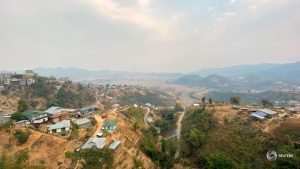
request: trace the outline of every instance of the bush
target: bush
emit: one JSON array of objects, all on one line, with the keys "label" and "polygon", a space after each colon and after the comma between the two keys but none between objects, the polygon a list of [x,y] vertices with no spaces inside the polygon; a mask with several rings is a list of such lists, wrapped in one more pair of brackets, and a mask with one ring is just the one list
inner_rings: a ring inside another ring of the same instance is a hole
[{"label": "bush", "polygon": [[15,139],[17,139],[17,143],[19,144],[23,144],[26,143],[29,137],[30,133],[29,132],[25,132],[21,130],[16,130],[14,134]]},{"label": "bush", "polygon": [[217,154],[212,154],[208,157],[207,158],[206,157],[207,163],[206,165],[208,169],[235,169],[236,167],[236,166],[233,160],[229,157],[223,153],[215,153]]}]

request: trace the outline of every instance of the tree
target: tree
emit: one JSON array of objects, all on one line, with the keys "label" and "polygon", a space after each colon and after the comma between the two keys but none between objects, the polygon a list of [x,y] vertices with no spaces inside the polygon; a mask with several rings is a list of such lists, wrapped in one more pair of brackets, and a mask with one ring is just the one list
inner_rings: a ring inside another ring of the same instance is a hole
[{"label": "tree", "polygon": [[81,150],[80,152],[80,156],[84,161],[83,168],[93,169],[104,168],[112,168],[113,162],[113,151],[107,148],[99,149],[95,147],[91,147],[93,148]]},{"label": "tree", "polygon": [[182,107],[180,103],[178,102],[176,102],[175,107],[175,111],[182,111]]},{"label": "tree", "polygon": [[206,165],[208,169],[232,169],[236,168],[236,165],[234,161],[229,157],[226,154],[222,153],[214,153],[216,154],[212,154],[206,158],[207,165],[206,163]]},{"label": "tree", "polygon": [[206,104],[205,103],[206,101],[206,97],[202,97],[202,103]]},{"label": "tree", "polygon": [[97,124],[97,121],[94,116],[91,120],[91,125],[94,126]]},{"label": "tree", "polygon": [[231,104],[235,105],[239,105],[240,103],[240,97],[238,96],[231,96],[229,101],[230,101]]},{"label": "tree", "polygon": [[209,104],[212,104],[213,102],[212,98],[209,98]]},{"label": "tree", "polygon": [[272,108],[274,105],[268,100],[267,99],[263,99],[261,102],[264,108]]},{"label": "tree", "polygon": [[28,106],[27,101],[20,99],[18,102],[17,111],[19,112],[23,112],[27,110],[28,110]]}]

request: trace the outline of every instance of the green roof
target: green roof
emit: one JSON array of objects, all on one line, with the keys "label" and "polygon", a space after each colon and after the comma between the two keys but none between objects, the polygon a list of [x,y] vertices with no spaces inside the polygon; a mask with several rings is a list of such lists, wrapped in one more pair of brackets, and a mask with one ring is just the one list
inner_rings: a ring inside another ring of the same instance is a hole
[{"label": "green roof", "polygon": [[118,126],[117,125],[117,121],[115,120],[106,120],[103,125],[104,128],[110,128]]},{"label": "green roof", "polygon": [[47,113],[43,111],[35,110],[28,110],[21,113],[28,118],[31,118],[36,117],[41,115],[45,115],[46,114],[47,116]]}]

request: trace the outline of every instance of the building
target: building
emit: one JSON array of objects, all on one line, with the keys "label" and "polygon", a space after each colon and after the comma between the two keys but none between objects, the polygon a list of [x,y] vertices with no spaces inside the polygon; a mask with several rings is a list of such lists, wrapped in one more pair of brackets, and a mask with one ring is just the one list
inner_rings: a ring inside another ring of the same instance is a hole
[{"label": "building", "polygon": [[121,141],[118,140],[114,141],[111,145],[110,143],[109,149],[115,150],[117,147],[118,149],[118,147],[121,143]]},{"label": "building", "polygon": [[106,120],[103,125],[102,128],[102,130],[106,131],[110,133],[112,133],[116,130],[117,126],[117,121],[115,120]]},{"label": "building", "polygon": [[291,107],[287,109],[292,113],[299,113],[300,111],[300,106],[296,107]]},{"label": "building", "polygon": [[65,109],[64,109],[60,107],[57,107],[53,106],[49,108],[45,111],[47,113],[49,118],[53,119],[58,118],[64,114],[65,113]]},{"label": "building", "polygon": [[87,149],[91,148],[95,146],[96,148],[101,149],[103,148],[105,144],[106,138],[102,138],[94,137],[95,138],[90,138],[82,147],[82,149]]},{"label": "building", "polygon": [[25,79],[21,79],[20,82],[21,87],[22,86],[26,86],[27,84],[27,80]]},{"label": "building", "polygon": [[35,84],[36,82],[36,80],[32,78],[30,78],[26,80],[27,85]]},{"label": "building", "polygon": [[49,133],[54,134],[58,134],[62,136],[68,135],[70,131],[71,127],[71,123],[70,120],[62,120],[62,121],[55,123],[57,124],[50,125],[48,129]]},{"label": "building", "polygon": [[80,109],[80,113],[84,115],[87,114],[92,113],[96,110],[96,106],[93,105],[91,106],[84,107]]},{"label": "building", "polygon": [[74,118],[73,123],[77,125],[81,128],[90,128],[91,126],[90,120],[87,118],[78,118],[80,119],[75,119]]},{"label": "building", "polygon": [[272,111],[274,110],[266,109],[258,109],[259,112],[263,112],[267,114],[268,117],[273,117],[278,115],[278,112]]},{"label": "building", "polygon": [[256,113],[252,113],[250,116],[254,119],[261,120],[265,120],[267,115],[266,113],[262,112],[255,112]]},{"label": "building", "polygon": [[43,123],[47,121],[48,121],[48,116],[46,112],[37,110],[28,110],[24,112],[22,112],[23,115],[27,117],[31,124],[38,124]]},{"label": "building", "polygon": [[32,77],[36,75],[33,70],[25,70],[25,76],[28,77]]}]

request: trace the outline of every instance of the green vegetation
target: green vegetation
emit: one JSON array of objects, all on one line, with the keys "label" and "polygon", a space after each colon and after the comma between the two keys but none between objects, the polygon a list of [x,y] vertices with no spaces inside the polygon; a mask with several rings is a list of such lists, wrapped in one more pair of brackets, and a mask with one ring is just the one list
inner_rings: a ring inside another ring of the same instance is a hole
[{"label": "green vegetation", "polygon": [[164,93],[161,91],[156,91],[150,90],[152,91],[147,90],[143,92],[145,93],[133,92],[127,92],[122,96],[118,98],[119,102],[123,104],[137,104],[142,105],[148,103],[158,106],[168,106],[176,104],[172,101],[172,100],[168,94]]},{"label": "green vegetation", "polygon": [[83,168],[86,169],[109,169],[113,168],[113,162],[114,160],[113,155],[113,151],[110,149],[106,148],[100,149],[95,148],[97,147],[93,147],[89,149],[85,149],[78,151],[80,152],[73,153],[75,152],[66,152],[65,155],[67,158],[72,159],[73,162],[75,162],[79,160],[83,160]]},{"label": "green vegetation", "polygon": [[25,111],[28,110],[28,105],[26,100],[19,99],[21,100],[18,101],[17,112],[19,112],[20,113]]},{"label": "green vegetation", "polygon": [[141,140],[140,147],[141,150],[150,158],[151,158],[154,163],[160,167],[160,168],[165,169],[173,168],[174,162],[174,158],[176,150],[176,141],[175,141],[171,139],[164,139],[160,141],[158,139],[157,135],[157,131],[152,127],[150,127],[147,131],[143,131],[143,136]]},{"label": "green vegetation", "polygon": [[171,132],[175,130],[176,126],[176,119],[174,115],[177,111],[172,109],[163,109],[158,112],[158,115],[162,118],[159,120],[155,121],[154,125],[160,128],[160,134],[164,136],[171,133]]},{"label": "green vegetation", "polygon": [[229,157],[223,153],[217,153],[209,155],[206,159],[207,160],[207,164],[206,165],[208,169],[235,169],[236,167],[234,161]]},{"label": "green vegetation", "polygon": [[141,108],[140,108],[131,107],[127,109],[125,113],[124,111],[123,113],[127,118],[131,120],[131,122],[133,125],[133,129],[135,130],[139,129],[143,129],[144,128],[144,124],[143,117],[144,119],[145,110]]},{"label": "green vegetation", "polygon": [[[293,139],[299,138],[299,134],[290,130],[288,132],[287,127],[280,129],[280,127],[273,133],[271,135],[262,133],[259,128],[253,126],[250,122],[236,118],[230,120],[226,120],[224,124],[220,124],[215,121],[212,113],[197,109],[187,111],[187,112],[182,124],[181,150],[182,164],[192,167],[199,168],[217,169],[230,168],[277,168],[300,168],[300,150],[295,148],[288,137],[285,135],[293,136]],[[275,150],[279,153],[286,154],[293,154],[295,158],[279,158],[274,162],[267,161],[266,156],[266,152],[269,150]],[[295,135],[290,135],[291,133]]]},{"label": "green vegetation", "polygon": [[91,121],[91,125],[94,126],[97,124],[97,121],[94,116],[93,118],[92,116]]},{"label": "green vegetation", "polygon": [[15,139],[16,139],[18,144],[22,144],[26,143],[29,137],[30,133],[29,131],[25,131],[25,132],[21,130],[16,130],[14,134]]},{"label": "green vegetation", "polygon": [[234,105],[239,105],[240,103],[240,96],[231,96],[229,100],[230,103]]}]

